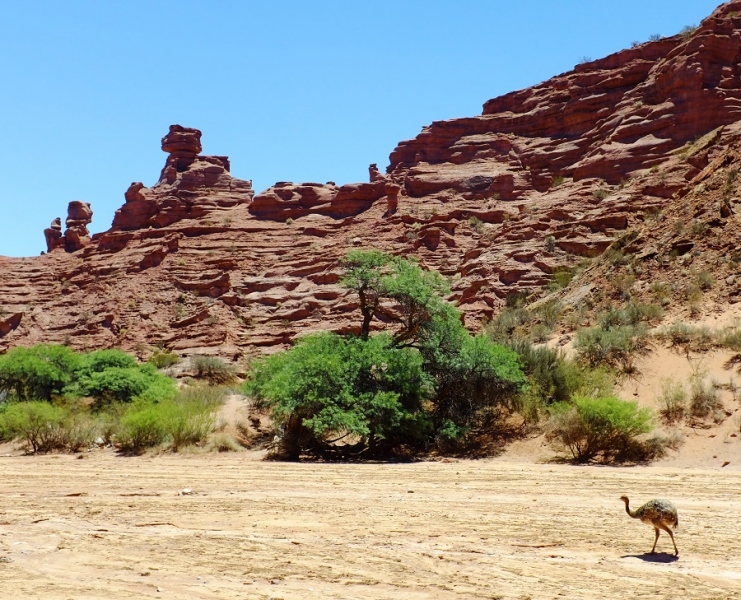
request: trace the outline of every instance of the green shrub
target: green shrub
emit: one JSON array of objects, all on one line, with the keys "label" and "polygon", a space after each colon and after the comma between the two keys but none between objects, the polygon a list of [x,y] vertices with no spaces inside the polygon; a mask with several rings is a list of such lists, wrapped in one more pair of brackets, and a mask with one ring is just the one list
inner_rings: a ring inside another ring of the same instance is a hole
[{"label": "green shrub", "polygon": [[556,301],[550,301],[541,305],[537,310],[537,314],[540,318],[543,324],[550,329],[554,328],[558,323],[560,317],[563,311],[563,308],[560,302]]},{"label": "green shrub", "polygon": [[153,365],[158,369],[162,369],[170,367],[180,362],[179,356],[173,351],[165,349],[164,350],[156,349],[147,361]]},{"label": "green shrub", "polygon": [[716,342],[716,336],[714,331],[710,328],[706,326],[694,326],[679,322],[675,322],[668,326],[662,328],[653,335],[658,339],[669,343],[673,346],[685,346],[694,350],[706,350],[712,347]]},{"label": "green shrub", "polygon": [[724,347],[737,352],[741,352],[741,328],[733,327],[725,330],[720,336],[720,344]]},{"label": "green shrub", "polygon": [[649,290],[654,296],[659,303],[663,306],[669,305],[671,299],[672,293],[672,289],[670,285],[665,282],[654,282],[650,285]]},{"label": "green shrub", "polygon": [[626,274],[616,274],[610,281],[610,283],[622,299],[627,300],[631,299],[631,292],[634,285],[635,285],[636,279],[634,275],[630,273]]},{"label": "green shrub", "polygon": [[714,278],[712,274],[706,271],[702,271],[697,273],[696,280],[697,278],[697,283],[701,290],[705,291],[712,288],[714,282]]},{"label": "green shrub", "polygon": [[602,329],[607,330],[616,326],[626,325],[633,326],[643,322],[653,322],[663,319],[663,310],[660,306],[652,304],[644,304],[632,301],[621,308],[616,308],[610,304],[604,311],[597,316],[597,321]]},{"label": "green shrub", "polygon": [[197,378],[206,380],[212,385],[223,384],[231,382],[236,379],[236,370],[234,366],[225,362],[218,357],[208,356],[192,356],[191,362]]},{"label": "green shrub", "polygon": [[137,453],[149,448],[169,442],[174,451],[190,445],[204,444],[214,428],[216,412],[223,402],[225,395],[225,389],[197,386],[184,388],[173,397],[151,400],[139,398],[129,405],[121,416],[115,437],[117,443],[122,450]]},{"label": "green shrub", "polygon": [[565,180],[564,177],[559,175],[554,177],[551,182],[551,188],[556,188],[563,184]]},{"label": "green shrub", "polygon": [[547,342],[550,338],[553,329],[544,324],[540,323],[532,326],[531,332],[530,339],[535,343],[541,344]]},{"label": "green shrub", "polygon": [[670,424],[680,421],[684,418],[687,411],[687,392],[683,384],[678,381],[667,379],[661,381],[661,392],[658,397],[659,409],[659,413],[665,423]]},{"label": "green shrub", "polygon": [[171,408],[170,403],[151,403],[143,401],[136,401],[130,405],[128,409],[122,416],[119,423],[119,430],[115,440],[123,451],[138,453],[148,448],[163,444],[167,438],[167,422]]},{"label": "green shrub", "polygon": [[114,349],[105,349],[96,351],[83,355],[77,370],[78,376],[88,376],[94,373],[100,373],[112,368],[127,369],[137,368],[137,362],[134,357],[122,351]]},{"label": "green shrub", "polygon": [[215,415],[223,403],[226,396],[227,391],[224,387],[202,386],[190,386],[181,389],[173,401],[166,427],[173,449],[177,450],[185,446],[202,444],[206,442],[215,425]]},{"label": "green shrub", "polygon": [[630,326],[625,325],[607,328],[599,327],[584,329],[577,332],[577,337],[574,348],[579,357],[587,361],[591,366],[606,365],[620,368],[623,372],[630,372],[634,370],[633,362],[636,354],[644,348],[647,334],[647,330],[644,325]]},{"label": "green shrub", "polygon": [[721,416],[723,406],[716,387],[713,383],[708,383],[699,378],[695,378],[691,383],[690,390],[689,408],[691,416],[701,419],[711,416],[717,421],[723,420],[724,416]]},{"label": "green shrub", "polygon": [[100,404],[108,404],[112,402],[129,402],[137,397],[141,397],[152,400],[156,399],[173,398],[175,391],[175,385],[174,381],[158,372],[154,365],[147,363],[138,366],[135,361],[133,367],[110,366],[98,371],[93,371],[81,376],[76,384],[67,389],[68,395],[76,396],[83,395],[93,397]]},{"label": "green shrub", "polygon": [[576,462],[599,461],[605,463],[644,460],[651,457],[644,444],[639,441],[638,437],[651,431],[651,413],[647,409],[639,408],[636,402],[624,401],[615,397],[591,398],[576,396],[571,404],[561,403],[553,407],[548,438],[555,446],[566,448]]},{"label": "green shrub", "polygon": [[22,438],[33,452],[47,452],[63,447],[61,432],[62,426],[66,416],[64,409],[42,401],[29,401],[10,404],[0,415],[0,428],[9,439]]},{"label": "green shrub", "polygon": [[486,334],[493,340],[500,343],[504,343],[514,336],[516,330],[531,321],[533,316],[527,309],[519,307],[515,308],[506,307],[500,311],[497,317],[488,323],[485,328]]},{"label": "green shrub", "polygon": [[568,286],[572,280],[574,276],[574,272],[570,269],[557,269],[553,274],[553,279],[552,283],[556,289],[560,289],[564,288]]},{"label": "green shrub", "polygon": [[6,391],[19,400],[50,400],[53,396],[61,394],[63,389],[73,380],[73,374],[80,362],[79,356],[65,346],[41,344],[30,348],[18,347],[12,349],[5,355],[0,357],[0,391]]},{"label": "green shrub", "polygon": [[609,190],[602,188],[598,188],[592,192],[594,197],[597,202],[600,202],[608,197],[610,193]]},{"label": "green shrub", "polygon": [[[517,354],[512,350],[495,343],[483,334],[472,336],[460,325],[460,321],[456,319],[445,323],[451,329],[446,333],[443,327],[419,343],[424,362],[424,369],[434,382],[433,395],[431,399],[433,423],[437,429],[436,444],[444,446],[460,442],[463,434],[476,425],[489,424],[498,419],[503,409],[515,409],[517,396],[526,383]],[[456,437],[448,434],[453,430],[457,431]]]},{"label": "green shrub", "polygon": [[480,219],[475,216],[473,216],[469,219],[468,223],[472,230],[479,234],[483,234],[485,231],[485,224]]},{"label": "green shrub", "polygon": [[195,401],[191,400],[174,402],[166,416],[165,430],[171,441],[172,448],[176,451],[183,447],[205,443],[209,435],[213,431],[215,420],[214,407]]},{"label": "green shrub", "polygon": [[104,403],[116,402],[128,402],[145,391],[150,383],[150,378],[136,367],[132,368],[112,367],[100,372],[94,372],[80,382],[80,389],[84,395],[88,395]]},{"label": "green shrub", "polygon": [[518,409],[528,422],[537,422],[549,405],[570,400],[574,395],[591,396],[611,395],[615,386],[615,375],[605,367],[591,368],[583,364],[567,359],[561,350],[542,346],[534,346],[526,340],[512,340],[507,346],[517,353],[522,364],[522,369],[527,376],[528,386],[518,398]]}]

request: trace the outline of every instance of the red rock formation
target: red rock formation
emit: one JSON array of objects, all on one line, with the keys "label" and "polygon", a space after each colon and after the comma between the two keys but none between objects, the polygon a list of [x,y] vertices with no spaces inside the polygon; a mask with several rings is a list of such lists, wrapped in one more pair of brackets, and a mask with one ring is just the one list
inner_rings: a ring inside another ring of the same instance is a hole
[{"label": "red rock formation", "polygon": [[44,230],[47,246],[47,251],[51,252],[57,248],[63,248],[68,252],[75,252],[90,243],[90,238],[87,226],[92,220],[93,213],[89,204],[81,201],[71,201],[68,206],[68,216],[66,220],[66,232],[62,235],[61,218],[58,217],[52,221],[50,227]]},{"label": "red rock formation", "polygon": [[[485,102],[483,115],[433,123],[414,139],[400,143],[392,153],[386,176],[371,165],[369,184],[278,183],[254,197],[250,182],[232,178],[226,157],[201,155],[200,131],[173,125],[161,144],[168,157],[158,182],[150,188],[132,183],[109,231],[94,235],[87,245],[63,239],[69,253],[55,251],[34,259],[0,258],[0,306],[7,315],[0,324],[0,348],[43,341],[64,341],[80,347],[164,345],[180,352],[217,352],[230,357],[290,343],[298,334],[318,330],[353,331],[358,327],[357,300],[339,285],[338,259],[350,248],[375,247],[399,254],[412,254],[452,279],[453,295],[473,328],[497,312],[511,293],[538,289],[550,281],[554,271],[599,254],[628,229],[640,228],[659,208],[672,207],[735,162],[728,149],[741,142],[741,15],[741,0],[722,5],[692,35],[651,42],[584,65],[537,86]],[[717,208],[718,223],[734,223],[741,203],[724,196]],[[45,230],[50,250],[60,245],[61,224]],[[80,234],[86,217],[71,213],[67,231]],[[642,246],[641,256],[660,256],[663,250]]]},{"label": "red rock formation", "polygon": [[165,227],[183,219],[207,218],[208,214],[220,208],[226,208],[249,203],[254,195],[250,182],[231,178],[229,159],[224,156],[201,156],[200,130],[171,125],[169,133],[162,139],[162,149],[169,154],[158,183],[150,189],[139,182],[133,182],[125,194],[125,203],[115,214],[111,231],[131,231],[149,227],[158,228]]},{"label": "red rock formation", "polygon": [[62,233],[61,217],[56,217],[51,223],[49,228],[45,229],[44,231],[47,247],[47,252],[51,252],[58,247],[64,247],[64,241]]}]

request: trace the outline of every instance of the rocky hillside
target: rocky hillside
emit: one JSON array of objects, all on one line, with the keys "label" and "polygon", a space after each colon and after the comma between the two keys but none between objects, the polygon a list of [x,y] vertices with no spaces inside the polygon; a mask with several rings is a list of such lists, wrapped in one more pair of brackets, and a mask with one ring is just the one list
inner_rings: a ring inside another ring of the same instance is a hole
[{"label": "rocky hillside", "polygon": [[[0,349],[39,342],[64,342],[78,348],[118,346],[144,355],[157,344],[185,353],[212,353],[235,358],[288,344],[296,335],[315,330],[351,331],[358,326],[355,299],[339,286],[338,259],[351,247],[373,247],[415,256],[450,277],[455,297],[472,329],[495,314],[511,293],[540,289],[556,271],[602,253],[628,230],[644,232],[638,243],[624,243],[625,252],[641,252],[659,270],[669,258],[700,252],[727,253],[738,229],[734,166],[738,160],[741,111],[741,0],[724,3],[694,31],[640,45],[580,66],[541,84],[485,102],[481,116],[436,122],[392,151],[385,175],[371,164],[369,183],[278,183],[255,196],[250,182],[234,179],[225,156],[202,156],[199,130],[173,126],[161,142],[168,157],[158,183],[151,188],[132,183],[109,231],[90,236],[87,229],[93,211],[86,202],[70,202],[65,232],[57,218],[45,232],[49,252],[37,258],[0,258]],[[716,293],[741,296],[731,275],[723,272],[730,283]],[[669,228],[680,208],[689,230]]]}]

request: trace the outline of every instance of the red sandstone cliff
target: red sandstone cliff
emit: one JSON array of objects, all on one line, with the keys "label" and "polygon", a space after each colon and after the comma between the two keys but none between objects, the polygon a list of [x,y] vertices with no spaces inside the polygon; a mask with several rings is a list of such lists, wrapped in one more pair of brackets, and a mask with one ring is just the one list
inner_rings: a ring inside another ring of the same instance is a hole
[{"label": "red sandstone cliff", "polygon": [[[369,184],[279,183],[255,196],[250,182],[232,178],[226,156],[201,156],[200,131],[173,125],[161,144],[168,157],[159,181],[150,189],[137,182],[130,187],[109,231],[88,238],[89,205],[71,205],[65,234],[59,220],[46,230],[49,252],[35,259],[0,258],[0,349],[51,340],[81,347],[119,346],[142,352],[158,343],[182,352],[214,352],[235,356],[290,342],[299,333],[322,329],[348,331],[357,326],[356,300],[338,285],[337,259],[351,247],[373,247],[414,255],[451,278],[455,296],[472,327],[496,312],[509,293],[544,286],[556,268],[601,254],[626,228],[639,226],[650,211],[673,206],[695,187],[698,176],[737,143],[741,110],[741,0],[723,4],[692,33],[645,44],[578,67],[541,84],[488,101],[481,116],[432,123],[414,139],[398,144],[384,176],[372,165]],[[687,142],[712,132],[702,143],[688,148]]]}]

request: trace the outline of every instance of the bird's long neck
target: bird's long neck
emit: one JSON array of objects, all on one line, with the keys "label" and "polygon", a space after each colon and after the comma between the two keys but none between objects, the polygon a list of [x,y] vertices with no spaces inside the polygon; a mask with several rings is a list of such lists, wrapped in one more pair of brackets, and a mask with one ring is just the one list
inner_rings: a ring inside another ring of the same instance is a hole
[{"label": "bird's long neck", "polygon": [[627,500],[626,499],[625,504],[626,511],[629,516],[633,518],[637,518],[637,511],[631,511],[629,508],[629,501]]}]

